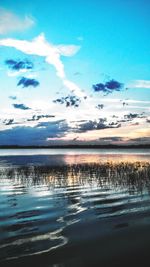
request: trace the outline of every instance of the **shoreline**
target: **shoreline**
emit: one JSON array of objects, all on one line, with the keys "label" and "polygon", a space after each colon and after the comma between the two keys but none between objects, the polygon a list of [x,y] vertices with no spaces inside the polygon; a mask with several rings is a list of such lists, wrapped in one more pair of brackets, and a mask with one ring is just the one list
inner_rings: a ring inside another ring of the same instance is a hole
[{"label": "shoreline", "polygon": [[115,145],[76,145],[58,146],[0,146],[0,149],[150,149],[150,144],[146,145],[128,145],[120,145],[122,146],[118,145],[119,146]]}]

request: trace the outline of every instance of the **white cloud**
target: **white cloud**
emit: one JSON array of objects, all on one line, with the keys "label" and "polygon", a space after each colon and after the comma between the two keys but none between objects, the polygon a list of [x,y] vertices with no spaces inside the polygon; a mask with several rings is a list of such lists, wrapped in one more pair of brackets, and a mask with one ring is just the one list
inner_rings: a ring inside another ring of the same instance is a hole
[{"label": "white cloud", "polygon": [[24,18],[21,18],[15,14],[10,11],[5,10],[7,9],[0,8],[0,34],[6,34],[10,32],[17,31],[22,31],[31,27],[35,24],[34,19],[26,15]]},{"label": "white cloud", "polygon": [[18,71],[11,71],[13,70],[9,71],[11,70],[7,71],[8,78],[9,77],[16,77],[21,75],[26,74],[26,78],[37,78],[38,75],[37,72],[33,72],[33,70],[31,74],[28,69],[21,69]]},{"label": "white cloud", "polygon": [[[122,99],[113,98],[115,99],[111,98],[113,99],[108,98],[104,98],[100,101],[102,102],[111,103],[121,103],[121,107],[122,106],[122,102],[129,103],[127,104],[131,103],[135,104],[133,103],[137,104],[136,103],[142,104],[146,105],[144,104],[150,104],[150,101],[140,100],[129,99],[129,98],[121,100]],[[96,100],[97,102],[97,99]]]},{"label": "white cloud", "polygon": [[83,93],[79,87],[74,83],[73,82],[66,79],[64,79],[63,82],[66,87],[71,91],[75,92],[78,96],[83,96]]},{"label": "white cloud", "polygon": [[21,69],[18,71],[8,71],[7,74],[9,77],[13,77],[18,76],[22,74],[27,72],[29,70],[25,69]]},{"label": "white cloud", "polygon": [[79,51],[80,47],[81,46],[73,45],[66,45],[68,46],[62,45],[58,45],[57,47],[61,54],[61,55],[66,56],[73,56],[74,55]]},{"label": "white cloud", "polygon": [[129,84],[129,87],[136,88],[143,88],[150,89],[150,81],[148,80],[136,80],[130,83],[132,84]]},{"label": "white cloud", "polygon": [[13,39],[9,38],[0,40],[0,46],[14,47],[16,49],[21,51],[26,54],[35,55],[44,57],[46,62],[49,64],[53,65],[55,67],[57,76],[61,79],[63,83],[70,91],[74,91],[75,94],[79,96],[83,96],[84,95],[81,89],[75,84],[67,79],[64,69],[64,66],[60,58],[62,56],[71,56],[75,54],[80,48],[80,46],[72,45],[54,45],[47,42],[43,33],[31,41]]}]

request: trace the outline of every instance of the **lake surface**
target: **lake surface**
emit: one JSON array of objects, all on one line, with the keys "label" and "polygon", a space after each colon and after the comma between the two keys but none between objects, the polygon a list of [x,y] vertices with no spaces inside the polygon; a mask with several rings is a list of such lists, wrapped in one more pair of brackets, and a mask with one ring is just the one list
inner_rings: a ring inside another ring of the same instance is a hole
[{"label": "lake surface", "polygon": [[46,149],[38,150],[31,149],[22,150],[18,149],[4,150],[0,150],[0,266],[11,266],[76,267],[135,266],[150,266],[146,263],[149,258],[150,238],[150,150],[96,150],[92,149],[86,150],[63,150]]}]

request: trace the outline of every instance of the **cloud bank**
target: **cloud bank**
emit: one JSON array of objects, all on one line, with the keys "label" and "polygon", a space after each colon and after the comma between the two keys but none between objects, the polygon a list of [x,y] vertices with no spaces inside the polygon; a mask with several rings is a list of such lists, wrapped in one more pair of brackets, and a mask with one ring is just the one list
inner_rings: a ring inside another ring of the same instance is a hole
[{"label": "cloud bank", "polygon": [[46,124],[40,125],[40,124],[34,127],[24,126],[13,127],[13,128],[1,131],[0,132],[0,145],[44,145],[48,144],[48,138],[58,138],[63,137],[68,130],[68,126],[65,120],[60,120],[58,121],[50,122]]}]

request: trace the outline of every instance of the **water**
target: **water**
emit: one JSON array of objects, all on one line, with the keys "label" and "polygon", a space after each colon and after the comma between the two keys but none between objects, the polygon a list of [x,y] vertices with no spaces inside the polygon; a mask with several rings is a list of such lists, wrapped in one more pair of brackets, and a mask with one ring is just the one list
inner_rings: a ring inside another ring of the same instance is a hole
[{"label": "water", "polygon": [[35,148],[33,149],[0,149],[0,154],[1,156],[18,155],[59,155],[84,155],[86,154],[91,155],[89,154],[96,155],[94,154],[105,155],[125,154],[140,155],[149,155],[150,153],[150,149],[130,149],[126,148],[122,149],[84,149],[77,148],[71,149],[63,148],[65,149],[46,149],[42,148],[42,149]]},{"label": "water", "polygon": [[149,257],[150,237],[150,150],[132,150],[128,151],[116,150],[91,151],[65,150],[60,151],[38,150],[13,150],[2,150],[0,158],[0,266],[26,266],[63,267],[124,266],[146,266],[146,261]]}]

